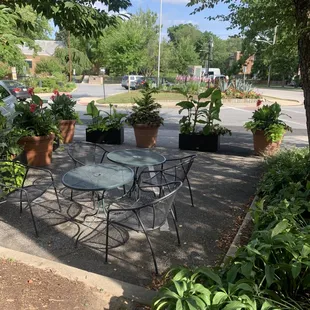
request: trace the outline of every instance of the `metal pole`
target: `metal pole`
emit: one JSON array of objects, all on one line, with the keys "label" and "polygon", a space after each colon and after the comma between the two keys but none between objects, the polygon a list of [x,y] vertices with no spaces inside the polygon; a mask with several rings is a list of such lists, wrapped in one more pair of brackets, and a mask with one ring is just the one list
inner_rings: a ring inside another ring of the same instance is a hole
[{"label": "metal pole", "polygon": [[[271,62],[268,69],[268,79],[267,83],[268,87],[270,87],[271,81],[271,71],[272,67]],[[278,27],[277,25],[274,29],[273,43],[271,44],[274,46],[276,42],[277,36],[277,27]]]},{"label": "metal pole", "polygon": [[72,80],[72,64],[71,53],[70,38],[70,31],[68,31],[68,49],[69,65],[69,82],[73,81]]},{"label": "metal pole", "polygon": [[163,1],[161,0],[160,3],[160,7],[159,24],[159,40],[158,57],[158,66],[157,81],[157,85],[159,88],[160,84],[160,69],[161,55],[161,51],[162,33],[162,11]]}]

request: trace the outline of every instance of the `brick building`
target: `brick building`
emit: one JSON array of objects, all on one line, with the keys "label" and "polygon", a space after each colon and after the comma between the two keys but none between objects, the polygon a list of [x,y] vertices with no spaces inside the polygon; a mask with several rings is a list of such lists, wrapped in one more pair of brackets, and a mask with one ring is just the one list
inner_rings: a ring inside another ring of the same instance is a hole
[{"label": "brick building", "polygon": [[[245,62],[245,71],[244,73],[242,69],[240,72],[240,74],[246,73],[244,74],[249,75],[252,73],[252,68],[255,60],[255,56],[253,55],[252,54]],[[229,61],[229,67],[230,67],[242,57],[242,53],[240,51],[234,52],[236,53],[231,54]]]},{"label": "brick building", "polygon": [[26,62],[28,63],[30,74],[34,76],[35,72],[36,65],[41,59],[50,57],[54,55],[56,48],[60,47],[64,47],[64,45],[62,41],[45,40],[35,40],[35,42],[39,47],[39,51],[36,53],[34,53],[34,50],[25,45],[21,46],[19,46],[22,52],[25,57]]}]

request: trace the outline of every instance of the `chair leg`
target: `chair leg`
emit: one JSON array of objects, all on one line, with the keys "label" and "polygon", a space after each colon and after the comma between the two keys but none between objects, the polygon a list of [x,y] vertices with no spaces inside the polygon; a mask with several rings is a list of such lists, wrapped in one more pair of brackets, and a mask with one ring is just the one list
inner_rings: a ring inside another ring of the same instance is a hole
[{"label": "chair leg", "polygon": [[73,190],[71,188],[70,200],[73,201]]},{"label": "chair leg", "polygon": [[107,218],[106,231],[106,248],[105,259],[105,263],[108,263],[108,241],[109,237],[108,239],[109,229],[109,217]]},{"label": "chair leg", "polygon": [[38,237],[38,233],[34,217],[32,209],[32,206],[30,202],[29,201],[28,199],[28,204],[30,211],[34,227],[35,231],[36,237]]},{"label": "chair leg", "polygon": [[140,221],[140,217],[139,217],[136,212],[136,215],[139,222],[142,228],[148,242],[150,247],[151,252],[153,259],[155,270],[156,275],[160,274],[158,272],[158,268],[156,259],[154,251],[152,245],[151,241],[149,237],[141,220]]},{"label": "chair leg", "polygon": [[62,212],[61,204],[60,203],[59,198],[56,187],[54,186],[56,185],[53,185],[55,193],[57,200],[57,201],[59,208],[59,212]]},{"label": "chair leg", "polygon": [[186,175],[186,178],[188,185],[189,190],[191,199],[191,206],[194,207],[193,197],[190,183],[188,178]]},{"label": "chair leg", "polygon": [[176,221],[176,218],[174,213],[171,209],[171,213],[173,220],[177,236],[178,243],[179,247],[181,245],[179,233]]},{"label": "chair leg", "polygon": [[175,218],[175,221],[178,222],[178,218],[177,215],[175,202],[173,202],[172,207],[173,205],[173,210]]},{"label": "chair leg", "polygon": [[20,213],[21,215],[23,211],[22,204],[22,191],[20,191]]}]

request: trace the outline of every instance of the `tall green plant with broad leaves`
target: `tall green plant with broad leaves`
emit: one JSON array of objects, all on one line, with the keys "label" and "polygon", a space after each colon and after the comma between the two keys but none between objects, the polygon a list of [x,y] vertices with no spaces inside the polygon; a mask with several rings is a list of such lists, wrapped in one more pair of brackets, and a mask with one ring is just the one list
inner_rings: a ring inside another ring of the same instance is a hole
[{"label": "tall green plant with broad leaves", "polygon": [[[220,122],[220,110],[222,106],[221,95],[221,90],[213,88],[208,88],[205,92],[199,93],[197,97],[189,93],[183,94],[185,93],[181,90],[178,91],[187,97],[187,101],[182,101],[176,104],[180,108],[179,113],[180,115],[183,111],[187,111],[187,115],[184,115],[179,122],[180,124],[180,132],[183,134],[193,134],[214,135],[218,135],[231,134],[231,131],[215,122],[216,121]],[[198,128],[198,124],[202,126],[202,128]]]}]

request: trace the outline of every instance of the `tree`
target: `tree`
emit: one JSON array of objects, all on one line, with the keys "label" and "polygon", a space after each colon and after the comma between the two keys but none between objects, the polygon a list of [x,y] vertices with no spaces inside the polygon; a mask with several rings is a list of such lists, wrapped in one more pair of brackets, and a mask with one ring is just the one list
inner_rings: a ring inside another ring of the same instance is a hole
[{"label": "tree", "polygon": [[216,17],[223,20],[227,20],[231,22],[231,27],[239,27],[242,34],[254,42],[257,35],[273,29],[277,26],[285,35],[285,45],[294,48],[298,47],[299,65],[305,100],[304,104],[306,112],[308,137],[310,146],[310,52],[309,54],[310,46],[310,0],[246,0],[241,2],[232,0],[191,0],[186,6],[195,6],[194,13],[199,12],[205,9],[212,8],[216,5],[221,2],[229,4],[230,13],[226,16],[220,15]]},{"label": "tree", "polygon": [[41,61],[37,63],[36,68],[36,72],[37,74],[44,73],[48,73],[52,75],[55,73],[60,73],[63,71],[64,67],[65,66],[62,66],[59,60],[55,57],[51,57],[47,58],[43,58]]},{"label": "tree", "polygon": [[[122,10],[126,10],[132,3],[128,0],[78,0],[80,1],[72,0],[61,1],[55,0],[16,0],[12,1],[6,0],[0,0],[0,3],[10,8],[15,11],[17,6],[23,7],[29,5],[38,13],[48,19],[53,19],[54,23],[61,29],[65,29],[76,35],[80,35],[88,38],[93,36],[98,37],[107,26],[117,25],[119,18],[123,16],[122,14],[110,14],[109,12],[119,13]],[[28,26],[32,26],[20,16],[19,25]],[[101,9],[93,6],[98,3],[103,4],[106,9]]]}]

